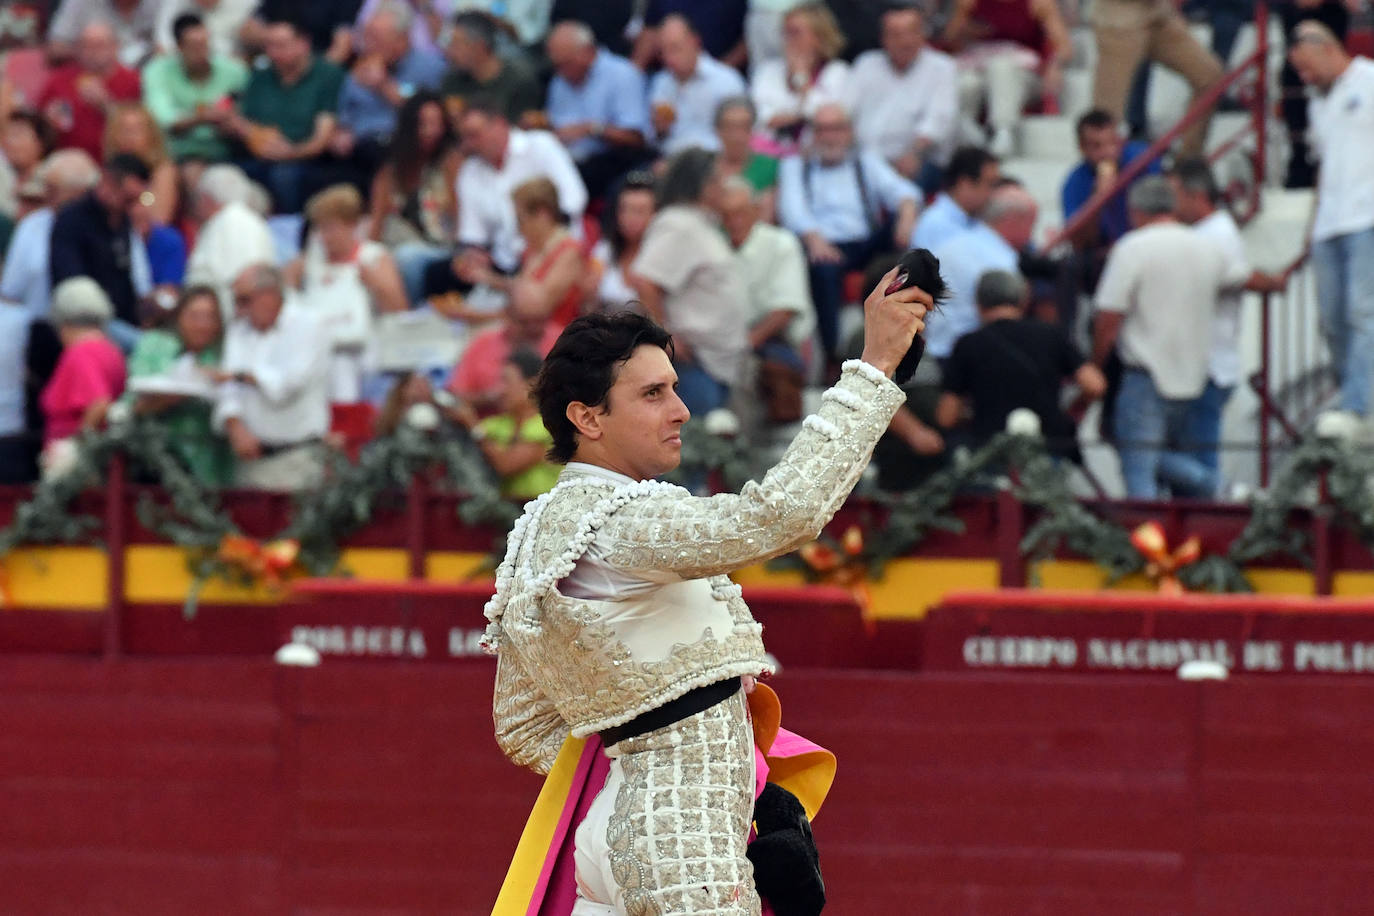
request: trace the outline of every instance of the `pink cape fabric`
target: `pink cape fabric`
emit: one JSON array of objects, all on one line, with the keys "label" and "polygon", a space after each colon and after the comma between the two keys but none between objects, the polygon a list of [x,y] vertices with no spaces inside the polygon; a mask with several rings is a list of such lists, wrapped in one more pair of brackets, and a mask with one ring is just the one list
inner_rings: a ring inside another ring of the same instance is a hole
[{"label": "pink cape fabric", "polygon": [[[609,772],[610,759],[602,752],[600,738],[592,737],[586,742],[546,860],[528,910],[528,916],[569,916],[576,901],[575,866],[573,852],[576,826],[584,819],[593,801],[604,785]],[[774,759],[792,757],[823,750],[823,748],[792,732],[779,728],[768,753]],[[756,748],[756,797],[763,792],[770,768],[762,751]],[[763,914],[768,916],[771,912],[765,903]]]}]

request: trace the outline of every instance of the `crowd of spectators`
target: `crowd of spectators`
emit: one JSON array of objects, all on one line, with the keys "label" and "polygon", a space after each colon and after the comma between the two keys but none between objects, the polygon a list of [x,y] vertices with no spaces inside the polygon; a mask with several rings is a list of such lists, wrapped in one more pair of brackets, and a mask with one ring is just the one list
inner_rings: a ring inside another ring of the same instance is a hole
[{"label": "crowd of spectators", "polygon": [[[1074,256],[1057,263],[1033,251],[1036,199],[1001,167],[1028,104],[1052,110],[1074,48],[1056,0],[956,0],[940,19],[916,3],[797,0],[499,3],[463,0],[332,0],[302,4],[240,0],[63,0],[47,12],[45,78],[37,92],[0,91],[0,217],[5,251],[0,301],[0,479],[18,482],[61,471],[78,432],[99,427],[117,401],[166,422],[187,465],[208,484],[296,490],[320,479],[322,450],[356,436],[358,415],[380,432],[393,431],[411,405],[430,401],[471,434],[514,498],[534,495],[554,479],[527,387],[561,327],[584,311],[639,308],[673,331],[681,396],[695,415],[733,405],[761,428],[799,419],[804,388],[832,377],[850,350],[855,304],[907,247],[929,247],[939,258],[953,294],[928,324],[926,361],[878,454],[883,486],[911,487],[960,445],[985,442],[1017,406],[1037,412],[1056,454],[1078,460],[1066,382],[1084,402],[1118,390],[1114,429],[1131,496],[1216,494],[1219,413],[1237,379],[1238,288],[1269,289],[1279,280],[1248,270],[1205,164],[1180,162],[1165,181],[1156,162],[1073,240]],[[1216,77],[1210,52],[1183,43],[1171,4],[1100,0],[1095,29],[1109,57],[1098,69],[1098,108],[1076,122],[1082,158],[1063,183],[1065,218],[1096,199],[1144,149],[1120,125],[1130,75],[1145,56],[1176,66],[1200,89]],[[1076,299],[1096,288],[1091,361],[1077,344]]]}]

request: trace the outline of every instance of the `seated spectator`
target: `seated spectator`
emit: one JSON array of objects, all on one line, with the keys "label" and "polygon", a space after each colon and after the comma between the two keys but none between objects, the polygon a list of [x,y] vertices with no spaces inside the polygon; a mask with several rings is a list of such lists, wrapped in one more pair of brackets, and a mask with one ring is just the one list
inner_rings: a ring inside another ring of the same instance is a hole
[{"label": "seated spectator", "polygon": [[1000,166],[995,156],[978,147],[963,147],[955,151],[945,172],[943,181],[944,189],[922,213],[916,224],[909,247],[932,249],[957,234],[976,225],[980,214],[990,198],[1000,178]]},{"label": "seated spectator", "polygon": [[[1212,342],[1208,362],[1208,379],[1202,395],[1194,401],[1186,425],[1186,438],[1198,460],[1219,472],[1219,448],[1223,413],[1233,391],[1242,378],[1242,360],[1240,351],[1242,316],[1242,293],[1240,288],[1225,289],[1218,295],[1212,327]],[[1176,200],[1176,216],[1198,234],[1218,246],[1232,265],[1230,273],[1247,275],[1243,289],[1259,292],[1283,292],[1288,278],[1251,269],[1239,227],[1222,202],[1222,195],[1206,159],[1198,157],[1176,162],[1168,175]]]},{"label": "seated spectator", "polygon": [[463,145],[470,153],[458,175],[459,213],[458,242],[467,249],[450,264],[441,262],[426,273],[425,294],[429,298],[455,290],[466,291],[490,270],[510,275],[518,269],[526,245],[519,231],[511,195],[515,188],[529,179],[542,176],[549,178],[557,189],[559,209],[574,227],[579,225],[587,202],[587,191],[567,151],[552,134],[545,131],[526,131],[511,127],[505,116],[486,103],[475,103],[464,110],[458,125]]},{"label": "seated spectator", "polygon": [[362,400],[365,368],[364,353],[373,334],[374,317],[381,313],[405,311],[408,307],[401,278],[387,249],[375,241],[358,241],[363,208],[361,197],[351,185],[335,185],[320,192],[310,200],[305,211],[310,227],[303,255],[289,265],[285,272],[289,286],[298,287],[300,306],[318,316],[331,345],[330,396],[332,403],[352,404]]},{"label": "seated spectator", "polygon": [[399,108],[419,90],[436,90],[447,69],[443,57],[436,52],[410,46],[409,32],[414,13],[402,0],[383,0],[364,23],[359,53],[343,85],[338,105],[338,128],[331,139],[331,150],[339,157],[349,159],[360,187],[367,187],[381,164],[388,144],[397,128]]},{"label": "seated spectator", "polygon": [[402,107],[386,158],[371,187],[369,237],[391,248],[404,283],[408,300],[414,305],[424,298],[424,271],[433,262],[448,258],[455,233],[457,212],[455,186],[461,160],[457,140],[437,94],[423,90],[408,99]]},{"label": "seated spectator", "polygon": [[700,37],[685,17],[676,14],[667,17],[658,31],[663,67],[649,82],[652,125],[661,151],[668,155],[693,147],[711,150],[719,149],[719,141],[714,130],[714,120],[719,105],[725,98],[744,94],[747,88],[740,74],[731,67],[713,58],[702,50]]},{"label": "seated spectator", "polygon": [[[247,84],[249,71],[242,61],[228,53],[212,50],[211,32],[199,14],[189,12],[178,16],[172,25],[176,51],[160,55],[149,62],[142,72],[143,101],[150,113],[166,134],[168,149],[176,162],[193,159],[209,162],[226,161],[231,153],[226,131],[232,116],[233,99]],[[232,0],[220,0],[220,5],[228,5]],[[187,0],[198,7],[201,0]]]},{"label": "seated spectator", "polygon": [[532,385],[542,366],[542,358],[530,349],[522,347],[510,352],[501,368],[502,391],[497,413],[482,420],[469,405],[461,405],[453,412],[460,423],[468,428],[487,462],[500,477],[502,494],[510,499],[530,500],[548,491],[558,482],[561,466],[548,460],[546,454],[553,445],[553,439],[543,424],[532,396]]},{"label": "seated spectator", "polygon": [[564,327],[581,313],[584,294],[579,279],[587,274],[587,259],[581,244],[568,232],[567,219],[558,208],[558,191],[551,180],[542,176],[528,180],[515,188],[512,195],[519,230],[525,245],[518,274],[513,278],[503,276],[486,267],[479,268],[475,276],[477,281],[498,290],[507,290],[515,283],[528,283],[538,294],[544,305],[546,316],[556,325]]},{"label": "seated spectator", "polygon": [[82,432],[98,429],[103,423],[108,408],[123,393],[126,372],[124,358],[119,348],[105,335],[104,328],[115,314],[110,301],[97,282],[89,277],[72,277],[56,285],[52,299],[52,319],[62,343],[62,352],[54,373],[42,392],[41,403],[45,420],[44,450],[40,461],[46,475],[59,474],[66,469],[73,446],[69,441]]},{"label": "seated spectator", "polygon": [[253,193],[252,185],[240,169],[228,164],[216,164],[205,169],[195,189],[193,210],[200,227],[186,266],[185,283],[196,285],[207,285],[214,288],[227,317],[233,314],[232,282],[250,265],[276,262],[276,251],[271,232],[265,220],[250,204]]},{"label": "seated spectator", "polygon": [[498,326],[482,331],[472,338],[447,383],[446,389],[481,413],[491,412],[500,402],[505,388],[502,378],[502,367],[513,351],[522,348],[532,349],[541,358],[549,352],[562,329],[549,321],[539,292],[528,284],[519,282],[512,288],[503,319]]},{"label": "seated spectator", "polygon": [[504,0],[450,0],[449,4],[455,12],[471,11],[486,16],[499,30],[501,48],[504,53],[538,48],[547,36],[552,19],[551,14],[552,3],[547,0],[518,0],[511,2]]},{"label": "seated spectator", "polygon": [[788,152],[794,151],[802,141],[811,119],[821,105],[832,103],[846,103],[849,98],[849,65],[838,57],[844,45],[844,39],[830,11],[818,0],[813,0],[789,10],[783,18],[783,53],[782,58],[760,62],[752,72],[750,93],[758,111],[758,116],[770,138]]},{"label": "seated spectator", "polygon": [[171,226],[157,222],[155,216],[156,201],[151,191],[145,193],[130,207],[129,214],[131,229],[140,242],[147,267],[147,282],[152,288],[152,297],[170,304],[174,302],[179,288],[183,284],[187,259],[185,240],[179,231]]},{"label": "seated spectator", "polygon": [[663,29],[674,16],[681,17],[700,38],[700,42],[706,53],[733,69],[742,69],[746,62],[747,48],[744,39],[745,0],[649,0],[643,8],[644,27],[635,39],[633,58],[638,67],[647,72],[656,59],[666,64],[665,44],[671,39]]},{"label": "seated spectator", "polygon": [[504,59],[497,53],[495,24],[492,18],[479,12],[463,12],[454,17],[446,57],[453,68],[440,84],[440,93],[454,112],[460,113],[479,101],[489,108],[500,112],[511,123],[522,123],[528,113],[540,112],[542,108],[542,93],[538,83],[530,71],[520,63]]},{"label": "seated spectator", "polygon": [[100,181],[100,168],[88,154],[78,149],[57,150],[46,158],[39,170],[45,193],[45,205],[25,216],[17,225],[4,260],[3,271],[0,275],[0,298],[22,306],[31,319],[45,318],[48,314],[51,288],[50,259],[52,229],[57,211],[89,192]]},{"label": "seated spectator", "polygon": [[719,228],[720,182],[713,153],[699,149],[689,149],[671,158],[657,188],[657,211],[631,269],[630,281],[638,293],[644,312],[674,335],[674,363],[679,379],[679,395],[690,411],[700,417],[727,403],[731,389],[740,379],[747,348],[748,297],[732,252]]},{"label": "seated spectator", "polygon": [[1176,221],[1174,194],[1165,178],[1152,176],[1134,184],[1127,199],[1134,228],[1113,247],[1095,297],[1096,318],[1093,329],[1093,362],[1102,367],[1113,349],[1118,349],[1124,367],[1115,406],[1114,431],[1128,498],[1153,500],[1161,495],[1161,482],[1174,497],[1215,498],[1220,482],[1216,469],[1196,456],[1188,439],[1188,422],[1195,402],[1206,390],[1217,293],[1244,284],[1250,273],[1243,263],[1227,257],[1221,246]]},{"label": "seated spectator", "polygon": [[561,22],[550,32],[546,51],[555,71],[548,90],[547,114],[550,127],[569,150],[592,198],[601,198],[613,181],[647,161],[646,140],[650,129],[644,77],[628,60],[597,46],[592,30],[580,22]]},{"label": "seated spectator", "polygon": [[[1125,142],[1117,119],[1106,111],[1095,109],[1081,116],[1076,127],[1078,143],[1083,159],[1066,177],[1061,194],[1063,211],[1066,222],[1093,199],[1107,190],[1116,182],[1117,175],[1148,149],[1148,144],[1140,141]],[[1127,194],[1124,190],[1100,209],[1098,219],[1089,223],[1073,241],[1077,248],[1106,250],[1130,229],[1127,207]],[[1136,180],[1160,172],[1160,164],[1156,161],[1150,163]]]},{"label": "seated spectator", "polygon": [[815,326],[814,311],[807,282],[806,257],[795,234],[762,221],[757,192],[741,177],[726,178],[722,197],[722,221],[747,290],[749,346],[759,360],[759,394],[768,420],[787,423],[801,418],[801,394],[804,387]]},{"label": "seated spectator", "polygon": [[637,302],[637,294],[629,278],[630,268],[638,254],[645,234],[655,212],[654,188],[655,184],[652,173],[636,172],[626,177],[615,197],[609,201],[604,216],[605,230],[590,254],[597,269],[588,272],[589,299],[594,309],[613,313],[628,308]]},{"label": "seated spectator", "polygon": [[972,447],[981,447],[1006,428],[1007,416],[1018,407],[1032,410],[1039,418],[1043,435],[1052,454],[1081,463],[1074,420],[1059,406],[1063,382],[1072,379],[1087,402],[1103,396],[1107,384],[1102,372],[1085,358],[1060,328],[1024,317],[1030,300],[1029,284],[1017,274],[1001,270],[987,271],[978,281],[975,293],[981,327],[959,338],[943,370],[943,391],[936,415],[941,426],[947,429],[957,426],[971,415]]},{"label": "seated spectator", "polygon": [[875,256],[905,247],[914,226],[921,196],[919,188],[899,175],[878,153],[856,150],[850,117],[840,105],[823,105],[812,118],[815,135],[812,152],[804,157],[789,157],[781,163],[779,175],[779,213],[781,224],[800,236],[807,250],[812,294],[826,360],[834,362],[838,355],[839,311],[844,302],[843,283],[847,272],[864,269]]},{"label": "seated spectator", "polygon": [[5,120],[0,138],[0,214],[16,217],[19,206],[19,188],[38,179],[38,168],[51,150],[51,133],[47,125],[39,116],[24,110],[11,111]]},{"label": "seated spectator", "polygon": [[435,399],[433,388],[427,375],[419,371],[411,371],[400,376],[393,383],[375,419],[374,426],[374,435],[378,438],[385,438],[396,434],[405,422],[408,410],[418,404],[428,404],[438,409]]},{"label": "seated spectator", "polygon": [[298,31],[307,39],[311,52],[336,65],[343,66],[353,53],[352,27],[358,12],[359,0],[311,0],[307,4],[296,0],[260,0],[253,16],[245,22],[240,32],[241,42],[248,51],[255,53],[266,48],[269,43],[272,24],[284,21],[296,22]]},{"label": "seated spectator", "polygon": [[329,384],[330,339],[318,316],[301,307],[286,306],[282,272],[266,263],[247,267],[232,283],[235,316],[226,333],[221,371],[210,373],[220,386],[213,415],[213,427],[224,432],[236,459],[234,485],[240,488],[293,491],[316,485],[322,475],[322,442],[330,427]]},{"label": "seated spectator", "polygon": [[[128,370],[130,380],[153,377],[184,379],[203,369],[215,369],[220,363],[224,329],[221,305],[213,289],[206,286],[190,286],[181,293],[166,329],[152,329],[143,334],[129,359]],[[216,487],[226,486],[232,481],[233,457],[226,440],[214,431],[211,424],[213,403],[190,396],[167,394],[125,394],[140,414],[155,415],[168,432],[170,445],[200,482]]]},{"label": "seated spectator", "polygon": [[131,350],[136,340],[140,324],[139,299],[151,291],[151,276],[143,241],[132,229],[131,210],[148,190],[149,170],[142,160],[130,154],[117,154],[105,165],[98,184],[89,192],[64,206],[56,215],[51,235],[49,274],[53,289],[65,279],[82,276],[91,278],[102,288],[112,304],[114,313],[107,329],[110,336],[126,350]]},{"label": "seated spectator", "polygon": [[[119,64],[117,39],[114,32],[106,22],[94,22],[80,29],[76,60],[52,71],[38,101],[38,107],[56,135],[55,145],[60,148],[75,147],[83,150],[96,159],[101,157],[107,106],[120,101],[137,101],[141,96],[140,74]],[[70,6],[78,0],[66,0]]]},{"label": "seated spectator", "polygon": [[1036,201],[1025,189],[1014,183],[1007,183],[995,190],[983,212],[983,219],[970,228],[949,238],[931,251],[940,261],[942,275],[951,289],[951,295],[936,314],[931,316],[925,332],[926,354],[942,361],[949,357],[958,339],[979,327],[979,316],[974,296],[979,278],[991,270],[1018,272],[1021,254],[1029,245],[1038,212]]},{"label": "seated spectator", "polygon": [[12,485],[29,483],[37,479],[38,437],[29,433],[26,412],[27,353],[31,320],[28,311],[21,304],[4,301],[0,296],[0,484]]},{"label": "seated spectator", "polygon": [[255,0],[162,0],[156,35],[158,47],[165,52],[182,44],[176,28],[177,20],[185,16],[193,16],[202,23],[207,32],[209,52],[218,58],[237,58],[240,53],[240,34],[251,19],[258,4]]},{"label": "seated spectator", "polygon": [[958,122],[957,75],[954,60],[942,52],[926,46],[924,16],[917,6],[900,5],[889,7],[881,19],[882,49],[864,52],[854,62],[849,78],[850,108],[855,114],[855,132],[861,148],[879,153],[903,176],[932,193],[939,187],[940,175],[954,147]]},{"label": "seated spectator", "polygon": [[637,12],[637,0],[554,0],[549,21],[556,23],[574,21],[586,24],[594,34],[596,43],[617,55],[628,56],[631,50],[628,29]]},{"label": "seated spectator", "polygon": [[1014,130],[1028,101],[1037,93],[1057,99],[1063,84],[1063,71],[1074,55],[1071,37],[1057,0],[956,0],[941,38],[944,44],[957,58],[961,106],[965,112],[978,113],[986,102],[987,122],[992,131],[989,147],[998,157],[1012,156],[1017,145]]},{"label": "seated spectator", "polygon": [[717,169],[723,177],[740,176],[759,193],[765,220],[774,223],[776,216],[778,158],[755,150],[752,146],[753,133],[757,118],[755,106],[747,96],[732,96],[722,101],[716,112],[715,129],[720,145]]},{"label": "seated spectator", "polygon": [[137,68],[155,51],[155,33],[159,8],[165,0],[62,0],[48,26],[49,58],[61,60],[80,55],[84,29],[98,23],[108,29],[119,61],[129,68]]},{"label": "seated spectator", "polygon": [[291,21],[272,21],[265,31],[265,53],[271,65],[252,73],[241,97],[238,114],[228,122],[232,133],[245,145],[249,157],[239,161],[246,174],[266,187],[272,196],[276,213],[299,213],[304,200],[329,181],[325,156],[336,125],[336,111],[344,75],[342,70],[330,61],[313,54],[307,34]]},{"label": "seated spectator", "polygon": [[[411,47],[443,57],[443,52],[436,40],[444,28],[444,12],[452,13],[447,4],[442,12],[437,3],[421,0],[399,0],[411,13],[407,37]],[[363,29],[366,23],[381,6],[391,0],[363,0],[357,11],[353,24],[353,43],[355,50],[361,48],[363,43]]]},{"label": "seated spectator", "polygon": [[138,103],[121,103],[110,108],[103,143],[103,160],[108,161],[114,156],[122,153],[131,154],[144,162],[150,173],[148,189],[154,197],[146,207],[156,225],[165,226],[173,224],[179,215],[179,186],[177,168],[168,155],[163,134],[147,109]]}]

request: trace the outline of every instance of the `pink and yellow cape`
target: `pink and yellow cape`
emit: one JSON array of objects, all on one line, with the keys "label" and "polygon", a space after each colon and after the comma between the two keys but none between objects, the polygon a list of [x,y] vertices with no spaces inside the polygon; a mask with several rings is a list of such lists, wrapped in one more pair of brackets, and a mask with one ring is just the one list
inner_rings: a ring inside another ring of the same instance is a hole
[{"label": "pink and yellow cape", "polygon": [[[576,899],[573,853],[574,832],[607,779],[610,761],[602,752],[599,738],[577,739],[567,738],[533,807],[491,916],[568,916]],[[816,816],[832,784],[836,770],[836,757],[829,751],[780,727],[781,709],[777,694],[761,683],[748,698],[755,740],[757,772],[756,795],[768,781],[780,785],[798,798],[810,820]]]}]

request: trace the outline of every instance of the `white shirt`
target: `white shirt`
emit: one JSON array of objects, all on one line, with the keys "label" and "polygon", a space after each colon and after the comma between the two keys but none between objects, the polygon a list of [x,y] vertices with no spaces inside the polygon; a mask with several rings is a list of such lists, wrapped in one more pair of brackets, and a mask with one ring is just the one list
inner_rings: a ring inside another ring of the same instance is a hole
[{"label": "white shirt", "polygon": [[1202,393],[1207,381],[1217,295],[1223,288],[1241,285],[1248,275],[1225,256],[1220,246],[1175,221],[1150,224],[1126,234],[1111,250],[1096,294],[1095,307],[1101,311],[1121,313],[1125,316],[1117,346],[1124,364],[1148,371],[1160,396],[1174,400],[1192,399]]},{"label": "white shirt", "polygon": [[810,294],[806,260],[800,241],[794,234],[784,229],[760,221],[756,223],[742,245],[735,250],[736,261],[747,288],[749,312],[746,322],[750,328],[775,310],[791,311],[794,316],[782,335],[792,347],[799,348],[810,338],[815,326],[814,306]]},{"label": "white shirt", "polygon": [[1308,102],[1314,152],[1320,160],[1317,207],[1312,227],[1312,240],[1318,241],[1374,227],[1374,169],[1370,168],[1369,150],[1374,144],[1374,61],[1356,56],[1324,97],[1314,97]]},{"label": "white shirt", "polygon": [[702,367],[717,381],[728,386],[738,382],[747,348],[747,294],[728,242],[712,218],[700,206],[674,205],[661,210],[652,220],[631,269],[635,274],[658,285],[665,291],[664,310],[668,330],[686,340]]},{"label": "white shirt", "polygon": [[854,118],[856,137],[860,146],[874,150],[890,160],[897,159],[908,152],[918,137],[932,141],[934,161],[946,164],[955,146],[958,111],[957,71],[955,60],[945,53],[925,47],[905,72],[896,72],[883,50],[871,50],[858,56],[849,75],[850,109]]},{"label": "white shirt", "polygon": [[255,378],[256,386],[232,381],[221,385],[214,413],[214,425],[220,429],[228,419],[237,417],[267,446],[289,445],[323,437],[330,426],[329,375],[331,345],[328,334],[315,314],[287,303],[273,326],[261,332],[241,318],[231,323],[226,333],[222,369],[229,373],[247,372]]},{"label": "white shirt", "polygon": [[4,260],[3,272],[0,276],[0,298],[24,305],[31,319],[46,317],[49,311],[51,289],[49,269],[50,241],[55,214],[51,208],[42,208],[27,215],[17,224]]},{"label": "white shirt", "polygon": [[[862,240],[870,237],[881,222],[881,208],[894,215],[904,201],[921,202],[921,193],[917,186],[900,175],[881,156],[871,152],[861,152],[838,163],[827,164],[814,157],[807,161],[796,155],[784,158],[779,166],[778,185],[779,220],[783,226],[801,236],[814,230],[833,243]],[[870,211],[865,213],[865,190]],[[860,187],[860,168],[864,185]]]},{"label": "white shirt", "polygon": [[780,59],[763,61],[755,68],[751,80],[750,94],[757,109],[759,129],[765,131],[770,120],[779,115],[801,115],[809,121],[821,105],[834,103],[847,104],[849,100],[849,65],[841,60],[831,60],[823,66],[813,83],[803,92],[796,91],[789,83],[786,63]]},{"label": "white shirt", "polygon": [[671,154],[690,147],[699,147],[714,151],[719,150],[720,144],[714,128],[716,109],[725,98],[746,94],[746,84],[738,71],[701,51],[695,69],[686,81],[680,82],[669,69],[660,70],[649,82],[650,108],[662,104],[672,105],[675,116],[668,133],[658,138],[662,153]]},{"label": "white shirt", "polygon": [[257,212],[239,201],[224,205],[202,226],[187,262],[184,285],[204,284],[215,288],[220,298],[221,309],[227,321],[234,314],[231,286],[235,279],[249,266],[261,263],[274,264],[278,262],[277,253],[268,224]]},{"label": "white shirt", "polygon": [[[641,574],[612,566],[605,559],[606,551],[594,540],[570,574],[558,584],[559,591],[569,597],[591,600],[611,601],[650,593],[666,581],[680,581],[676,575],[662,581],[651,580]],[[578,477],[597,477],[623,486],[637,482],[629,476],[592,464],[574,461],[568,463],[560,476],[560,481]]]},{"label": "white shirt", "polygon": [[615,312],[627,309],[638,299],[638,295],[627,281],[618,260],[614,254],[609,240],[601,238],[591,250],[591,257],[601,265],[601,276],[596,295],[602,309],[608,312]]},{"label": "white shirt", "polygon": [[[1218,387],[1231,388],[1241,380],[1241,360],[1239,346],[1243,292],[1240,288],[1228,288],[1218,294],[1213,322],[1212,343],[1209,358],[1209,377]],[[1230,265],[1228,274],[1249,276],[1252,270],[1247,259],[1243,238],[1231,214],[1223,209],[1218,209],[1211,215],[1193,225],[1193,230],[1216,244],[1221,250]]]},{"label": "white shirt", "polygon": [[504,271],[514,271],[518,266],[525,242],[518,232],[511,192],[526,180],[542,176],[548,177],[557,188],[560,208],[571,221],[574,236],[580,234],[581,221],[588,197],[585,186],[569,153],[553,133],[545,131],[527,131],[511,128],[504,161],[499,169],[477,155],[469,156],[460,170],[456,185],[459,213],[458,240],[461,244],[487,247],[496,266]]}]

